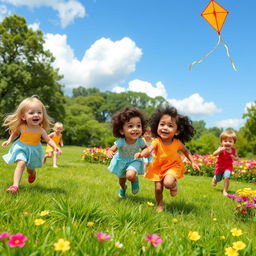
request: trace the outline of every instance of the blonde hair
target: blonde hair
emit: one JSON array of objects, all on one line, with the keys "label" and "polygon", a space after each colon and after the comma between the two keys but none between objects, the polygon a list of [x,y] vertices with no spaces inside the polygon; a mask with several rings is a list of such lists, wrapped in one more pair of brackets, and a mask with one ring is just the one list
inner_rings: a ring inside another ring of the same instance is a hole
[{"label": "blonde hair", "polygon": [[236,143],[237,137],[235,132],[231,130],[225,130],[227,131],[223,131],[220,135],[220,141],[223,142],[221,141],[227,138],[231,138],[235,141],[233,142]]},{"label": "blonde hair", "polygon": [[56,122],[53,127],[53,130],[59,128],[61,128],[63,131],[63,123],[59,122]]},{"label": "blonde hair", "polygon": [[22,115],[23,116],[26,109],[30,106],[34,104],[39,104],[42,108],[43,116],[43,120],[41,125],[45,130],[49,129],[49,126],[52,122],[52,118],[47,115],[46,109],[44,105],[37,97],[38,96],[33,95],[33,96],[27,98],[23,100],[12,114],[7,115],[7,116],[4,120],[3,126],[7,127],[7,130],[11,133],[17,132],[20,126],[27,123],[26,122],[26,121],[22,119]]}]

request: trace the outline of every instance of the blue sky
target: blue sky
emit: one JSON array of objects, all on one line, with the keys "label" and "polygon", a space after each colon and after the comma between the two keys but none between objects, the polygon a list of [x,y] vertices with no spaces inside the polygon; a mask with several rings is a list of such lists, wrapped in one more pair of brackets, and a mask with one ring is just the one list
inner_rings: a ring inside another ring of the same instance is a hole
[{"label": "blue sky", "polygon": [[202,63],[194,65],[192,71],[188,71],[189,64],[201,58],[217,44],[218,36],[215,31],[200,15],[208,3],[208,0],[186,0],[182,1],[166,0],[40,0],[0,0],[0,19],[12,14],[24,16],[31,28],[43,30],[45,37],[45,48],[50,49],[56,59],[54,65],[65,78],[61,81],[65,86],[65,93],[70,94],[73,88],[78,86],[91,87],[118,92],[130,90],[146,92],[150,97],[161,95],[167,99],[183,113],[190,116],[192,120],[205,120],[207,127],[217,126],[225,128],[230,127],[237,129],[243,125],[244,121],[242,116],[247,106],[255,101],[256,89],[256,36],[255,29],[256,21],[255,16],[256,0],[218,0],[217,2],[229,11],[226,21],[221,32],[222,37],[228,46],[230,53],[238,72],[233,70],[222,44],[207,58]]}]

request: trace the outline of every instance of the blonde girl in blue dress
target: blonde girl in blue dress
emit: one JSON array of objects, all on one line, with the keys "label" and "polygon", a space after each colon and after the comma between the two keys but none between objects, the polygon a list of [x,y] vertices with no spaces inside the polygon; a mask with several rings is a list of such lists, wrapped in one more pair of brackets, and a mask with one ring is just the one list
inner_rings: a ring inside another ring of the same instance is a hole
[{"label": "blonde girl in blue dress", "polygon": [[124,198],[126,193],[127,186],[126,181],[131,181],[132,193],[135,194],[139,191],[139,184],[138,175],[144,175],[144,164],[143,159],[134,160],[134,154],[147,147],[145,142],[141,136],[145,133],[146,124],[144,116],[138,109],[131,107],[125,107],[114,115],[113,114],[112,121],[113,134],[117,139],[112,147],[108,149],[107,156],[112,159],[108,168],[110,172],[118,176],[119,180],[120,189],[119,190],[119,197]]},{"label": "blonde girl in blue dress", "polygon": [[61,150],[57,147],[55,143],[47,134],[46,129],[48,129],[51,122],[50,118],[47,114],[45,107],[41,101],[37,97],[33,96],[23,100],[19,105],[14,113],[7,116],[4,121],[3,126],[7,127],[10,134],[9,139],[2,143],[2,147],[6,147],[14,140],[18,138],[13,144],[8,153],[2,157],[6,163],[11,164],[16,162],[16,167],[14,173],[13,184],[5,192],[17,193],[19,190],[19,184],[25,167],[27,168],[28,176],[28,182],[33,183],[36,178],[36,168],[41,168],[44,155],[41,143],[40,144],[41,137],[57,151],[61,152]]}]

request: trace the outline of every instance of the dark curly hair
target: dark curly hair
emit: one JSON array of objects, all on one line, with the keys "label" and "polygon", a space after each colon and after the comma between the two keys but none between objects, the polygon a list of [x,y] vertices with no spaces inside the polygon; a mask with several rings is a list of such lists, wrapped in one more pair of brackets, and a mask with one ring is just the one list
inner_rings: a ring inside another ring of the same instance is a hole
[{"label": "dark curly hair", "polygon": [[166,107],[162,107],[156,110],[156,111],[152,116],[150,120],[150,122],[152,133],[155,137],[160,137],[157,133],[158,126],[161,119],[163,115],[168,115],[176,119],[177,127],[177,128],[180,133],[176,136],[173,136],[178,139],[182,142],[184,143],[190,141],[194,135],[195,134],[195,130],[189,117],[178,114],[177,109],[169,105],[164,106]]},{"label": "dark curly hair", "polygon": [[112,116],[112,127],[113,135],[118,138],[120,137],[124,137],[125,136],[120,133],[120,130],[122,130],[125,123],[126,122],[128,122],[131,118],[138,117],[140,118],[142,127],[142,135],[143,135],[146,129],[146,125],[147,123],[145,119],[144,115],[139,109],[132,107],[124,107]]}]

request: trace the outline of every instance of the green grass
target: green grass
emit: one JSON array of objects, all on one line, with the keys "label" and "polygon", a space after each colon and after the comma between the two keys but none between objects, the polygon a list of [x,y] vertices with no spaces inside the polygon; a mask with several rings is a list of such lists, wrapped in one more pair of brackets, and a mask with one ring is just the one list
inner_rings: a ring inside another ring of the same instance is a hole
[{"label": "green grass", "polygon": [[[89,255],[93,256],[104,255],[175,255],[179,256],[184,255],[225,255],[225,248],[230,247],[234,241],[242,241],[247,245],[244,250],[239,251],[239,255],[256,255],[256,225],[255,218],[247,221],[242,221],[235,218],[233,211],[234,204],[232,200],[222,196],[223,181],[215,188],[211,187],[211,178],[187,176],[179,182],[179,191],[177,197],[171,198],[165,189],[164,194],[166,209],[163,213],[157,213],[154,207],[148,207],[147,202],[154,202],[154,183],[140,176],[141,191],[134,197],[131,193],[131,187],[128,183],[128,191],[126,200],[117,197],[118,187],[118,178],[107,171],[107,166],[88,163],[79,159],[83,149],[83,147],[65,146],[58,162],[59,168],[54,170],[51,165],[51,159],[48,159],[46,165],[38,169],[36,182],[32,184],[27,184],[27,174],[24,173],[20,186],[20,192],[16,195],[7,194],[5,190],[12,182],[15,165],[6,165],[2,159],[0,165],[0,233],[6,231],[13,234],[22,233],[28,237],[24,248],[9,248],[4,240],[0,241],[0,255],[81,255]],[[156,233],[165,241],[156,248],[144,240],[147,233]],[[70,250],[64,253],[55,251],[53,245],[60,238],[70,241]],[[238,189],[248,187],[255,189],[252,184],[231,181],[230,192],[234,192]],[[95,232],[104,232],[112,236],[111,240],[100,242],[96,239]],[[202,238],[195,242],[188,240],[188,231],[198,231]],[[232,236],[230,230],[235,227],[243,230],[243,235],[236,237]],[[34,219],[42,218],[47,221],[42,226],[35,226]],[[40,218],[39,213],[44,210],[50,210],[50,215]],[[116,240],[125,245],[120,249],[115,247]],[[95,223],[93,227],[87,227],[88,220]],[[3,149],[1,155],[6,153],[8,149]],[[177,223],[172,222],[173,217],[177,219]],[[220,240],[219,236],[225,236],[224,240]]]}]

